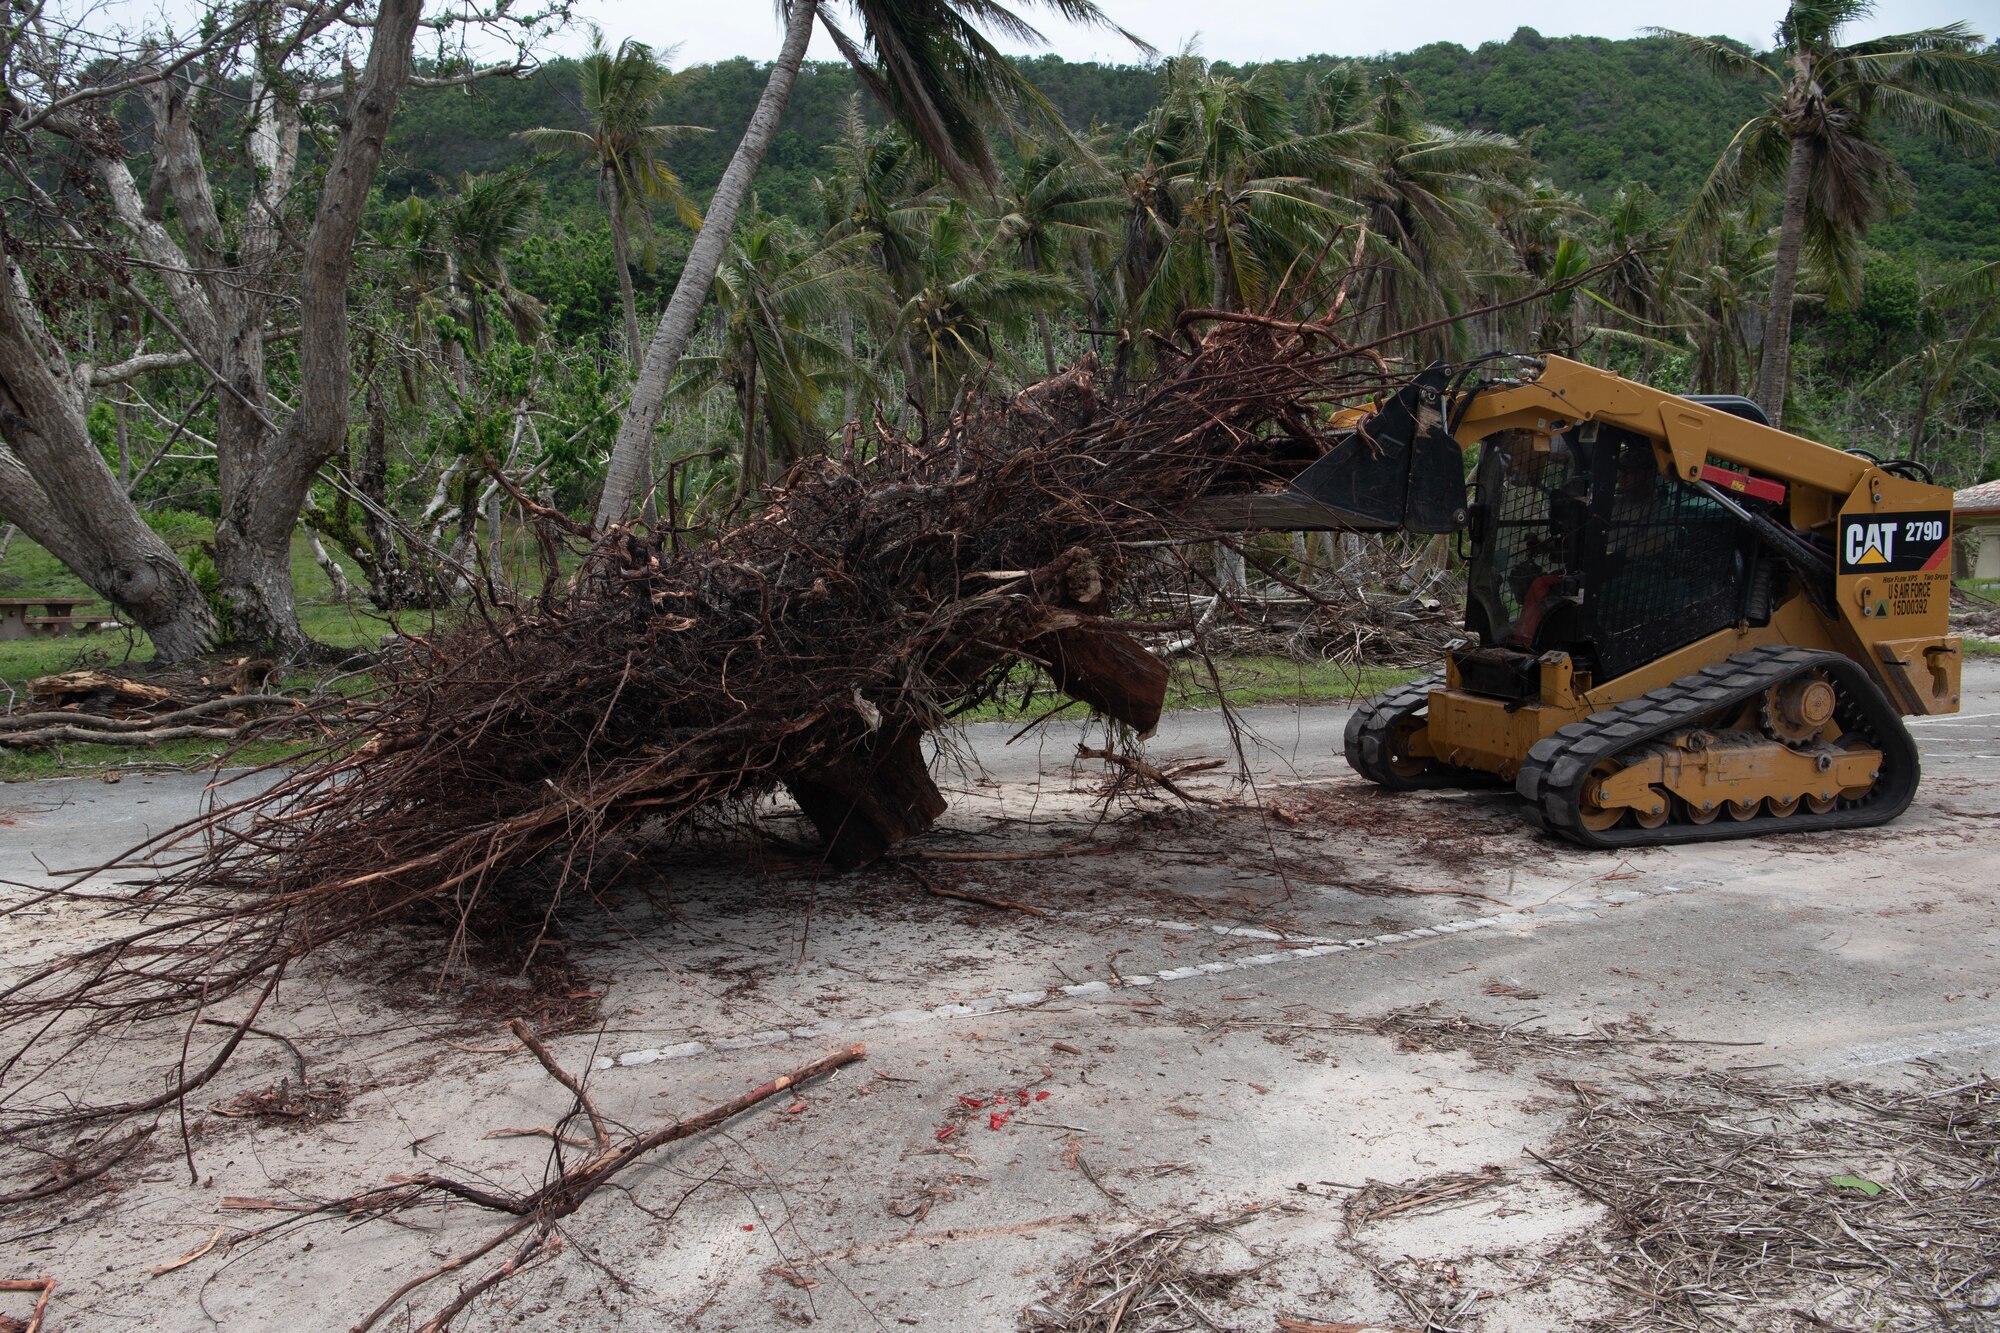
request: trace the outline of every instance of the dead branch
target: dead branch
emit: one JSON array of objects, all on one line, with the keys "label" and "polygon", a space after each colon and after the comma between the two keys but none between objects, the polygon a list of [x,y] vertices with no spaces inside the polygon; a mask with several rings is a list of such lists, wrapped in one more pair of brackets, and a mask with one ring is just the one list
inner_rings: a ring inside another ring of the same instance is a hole
[{"label": "dead branch", "polygon": [[0,1291],[15,1292],[38,1292],[39,1296],[28,1321],[24,1324],[19,1324],[20,1333],[41,1333],[46,1308],[57,1286],[56,1280],[52,1278],[36,1278],[32,1279],[0,1279]]},{"label": "dead branch", "polygon": [[440,1332],[476,1298],[515,1274],[552,1242],[559,1220],[575,1212],[600,1187],[656,1149],[716,1127],[773,1096],[865,1057],[863,1045],[849,1046],[767,1082],[737,1098],[696,1115],[613,1144],[575,1078],[562,1068],[523,1022],[510,1024],[549,1074],[577,1097],[601,1132],[596,1153],[527,1196],[499,1195],[436,1175],[426,1175],[325,1204],[315,1211],[377,1217],[412,1206],[434,1190],[519,1218],[480,1246],[402,1284],[351,1331],[365,1333],[418,1289],[444,1275],[468,1267],[518,1237],[533,1233],[516,1254],[466,1287],[420,1328]]},{"label": "dead branch", "polygon": [[[1100,749],[1078,745],[1078,758],[1103,760],[1119,767],[1129,774],[1142,778],[1190,804],[1221,805],[1220,801],[1192,793],[1177,784],[1169,773],[1135,756],[1118,752],[1108,746]],[[1213,763],[1198,766],[1192,771],[1199,771],[1203,768],[1219,766],[1220,760]]]},{"label": "dead branch", "polygon": [[1021,902],[995,898],[941,885],[908,860],[896,859],[891,862],[914,880],[929,894],[999,909],[1016,911],[1039,917],[1048,917],[1048,913],[1042,909]]},{"label": "dead branch", "polygon": [[88,1166],[65,1170],[61,1163],[46,1178],[32,1187],[0,1196],[0,1207],[48,1197],[102,1176],[134,1154],[152,1135],[155,1127],[145,1126],[131,1132],[116,1141],[111,1148]]},{"label": "dead branch", "polygon": [[573,1093],[591,1124],[596,1146],[600,1152],[610,1149],[610,1135],[600,1114],[581,1083],[561,1067],[546,1046],[525,1021],[516,1018],[509,1021],[509,1027],[549,1074]]}]

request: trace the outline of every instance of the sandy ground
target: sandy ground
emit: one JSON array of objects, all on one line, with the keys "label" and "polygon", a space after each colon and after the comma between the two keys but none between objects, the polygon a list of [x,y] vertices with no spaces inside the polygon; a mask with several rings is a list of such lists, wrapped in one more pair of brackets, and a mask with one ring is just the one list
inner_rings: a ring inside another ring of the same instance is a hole
[{"label": "sandy ground", "polygon": [[[550,1044],[616,1123],[638,1131],[689,1115],[848,1043],[866,1043],[867,1059],[648,1159],[566,1221],[562,1243],[460,1318],[461,1329],[1278,1328],[1282,1320],[1467,1331],[1693,1326],[1634,1296],[1630,1220],[1546,1164],[1609,1116],[1717,1085],[1778,1089],[1840,1080],[1897,1092],[1960,1088],[2000,1062],[2000,667],[1973,662],[1962,715],[1917,723],[1927,772],[1916,806],[1894,827],[1608,855],[1555,845],[1525,829],[1508,794],[1380,795],[1348,775],[1338,756],[1341,710],[1256,710],[1252,792],[1213,772],[1188,780],[1219,807],[1102,799],[1103,772],[1073,764],[1073,731],[973,728],[947,771],[953,811],[920,852],[1016,852],[1091,844],[1109,855],[917,863],[939,887],[1032,906],[1038,914],[934,897],[896,868],[823,879],[788,845],[802,825],[774,807],[763,840],[737,836],[656,856],[612,888],[615,905],[565,922],[561,970],[437,990],[437,941],[416,933],[287,984],[259,1022],[295,1043],[306,1081],[285,1046],[259,1038],[189,1112],[188,1163],[171,1110],[144,1149],[105,1177],[54,1199],[0,1210],[0,1277],[54,1276],[50,1330],[347,1329],[404,1281],[493,1235],[495,1215],[461,1203],[382,1220],[298,1219],[285,1210],[427,1169],[525,1191],[552,1169],[549,1139],[492,1133],[556,1125],[572,1102],[505,1033],[508,1013],[572,1024]],[[195,809],[200,783],[166,775],[0,789],[0,879],[33,882],[46,867],[90,863]],[[1731,1303],[1726,1284],[1698,1299],[1722,1328],[1839,1327],[1879,1280],[1861,1268]],[[55,1076],[39,1091],[104,1101],[155,1088],[181,1047],[181,1028],[139,1036]],[[68,905],[5,920],[10,967],[86,938],[88,914]],[[2000,1274],[1962,1284],[1937,1321],[1876,1326],[1996,1328]],[[1184,714],[1149,745],[1156,762],[1227,753],[1218,719]],[[1901,1179],[1896,1161],[1846,1162],[1821,1144],[1794,1176]],[[394,1310],[380,1327],[412,1328],[454,1293],[450,1275]],[[298,1116],[243,1116],[239,1096],[283,1081]],[[2000,1235],[1971,1232],[1961,1243],[2000,1263]],[[200,1259],[149,1277],[214,1238]],[[196,1058],[221,1033],[196,1029]]]}]

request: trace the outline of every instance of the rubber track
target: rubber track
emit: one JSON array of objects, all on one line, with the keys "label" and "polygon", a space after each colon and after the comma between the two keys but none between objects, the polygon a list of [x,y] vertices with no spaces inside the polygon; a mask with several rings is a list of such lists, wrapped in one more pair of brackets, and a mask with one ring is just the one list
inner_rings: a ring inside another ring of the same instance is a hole
[{"label": "rubber track", "polygon": [[1455,767],[1433,760],[1415,778],[1396,774],[1390,766],[1390,745],[1396,724],[1428,705],[1431,690],[1444,686],[1445,676],[1441,673],[1382,692],[1363,702],[1349,718],[1344,731],[1344,752],[1349,766],[1366,779],[1386,789],[1402,791],[1442,788],[1465,788],[1497,785],[1500,779],[1476,770]]},{"label": "rubber track", "polygon": [[[1516,780],[1516,789],[1529,803],[1529,820],[1545,831],[1591,848],[1619,848],[1761,836],[1769,833],[1867,827],[1891,821],[1908,807],[1917,789],[1921,765],[1915,743],[1891,704],[1858,664],[1840,654],[1787,646],[1768,646],[1743,652],[1642,696],[1567,725],[1534,745]],[[1592,770],[1601,762],[1687,728],[1720,724],[1765,689],[1810,671],[1825,672],[1839,692],[1836,718],[1844,733],[1861,733],[1884,755],[1881,774],[1866,796],[1818,815],[1804,810],[1785,818],[1762,813],[1747,821],[1735,821],[1725,812],[1711,823],[1699,825],[1673,821],[1651,830],[1626,823],[1597,833],[1580,822],[1581,792]]]}]

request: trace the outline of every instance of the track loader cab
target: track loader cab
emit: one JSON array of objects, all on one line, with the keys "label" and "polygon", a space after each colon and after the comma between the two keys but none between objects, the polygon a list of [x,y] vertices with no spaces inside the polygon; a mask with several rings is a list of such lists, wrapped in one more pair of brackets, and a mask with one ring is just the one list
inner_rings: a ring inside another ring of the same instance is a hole
[{"label": "track loader cab", "polygon": [[[1456,524],[1442,528],[1434,498],[1414,531],[1455,530],[1468,575],[1466,638],[1449,651],[1443,676],[1369,700],[1349,723],[1346,756],[1361,775],[1393,789],[1503,781],[1514,784],[1543,828],[1589,846],[1619,846],[1881,823],[1904,810],[1917,788],[1918,755],[1900,716],[1957,709],[1959,642],[1946,634],[1950,495],[1915,467],[1851,455],[1772,429],[1746,399],[1680,399],[1553,356],[1510,378],[1477,382],[1429,371],[1382,408],[1347,423],[1366,451],[1340,443],[1293,484],[1303,495],[1342,495],[1345,527],[1360,495],[1394,492],[1379,473],[1407,466],[1406,506],[1441,492],[1438,460],[1452,444],[1452,482],[1461,488]],[[1371,530],[1395,526],[1377,504]]]},{"label": "track loader cab", "polygon": [[[1755,533],[1717,502],[1659,469],[1652,443],[1642,436],[1592,424],[1562,436],[1541,437],[1515,431],[1483,442],[1477,455],[1469,527],[1467,629],[1478,645],[1453,654],[1468,688],[1500,697],[1532,699],[1539,691],[1539,659],[1549,651],[1568,654],[1575,670],[1596,681],[1616,678],[1706,635],[1738,624],[1767,625],[1781,570]],[[1746,503],[1767,509],[1783,498],[1782,486],[1761,487]]]}]

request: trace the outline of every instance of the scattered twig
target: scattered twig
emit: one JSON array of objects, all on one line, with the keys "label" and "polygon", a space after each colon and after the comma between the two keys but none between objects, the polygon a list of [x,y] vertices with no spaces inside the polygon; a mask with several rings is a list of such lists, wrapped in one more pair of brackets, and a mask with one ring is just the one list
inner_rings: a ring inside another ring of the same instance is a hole
[{"label": "scattered twig", "polygon": [[57,1284],[54,1278],[36,1278],[32,1279],[0,1279],[0,1291],[13,1292],[38,1292],[39,1296],[28,1321],[20,1327],[20,1333],[41,1333],[45,1312]]},{"label": "scattered twig", "polygon": [[958,900],[998,909],[1016,911],[1039,917],[1048,917],[1047,911],[1025,903],[991,897],[939,884],[916,865],[905,859],[895,857],[892,863],[916,882],[928,893],[935,896]]},{"label": "scattered twig", "polygon": [[0,1207],[48,1197],[102,1176],[134,1154],[153,1134],[155,1126],[148,1125],[136,1129],[125,1135],[91,1165],[74,1170],[55,1169],[47,1179],[32,1187],[0,1196]]},{"label": "scattered twig", "polygon": [[227,1229],[218,1225],[204,1243],[186,1254],[172,1261],[147,1269],[148,1275],[156,1277],[176,1270],[198,1260],[214,1249]]},{"label": "scattered twig", "polygon": [[476,1298],[518,1272],[555,1242],[557,1224],[584,1204],[597,1189],[657,1148],[714,1128],[780,1092],[865,1057],[865,1047],[852,1045],[772,1080],[731,1101],[669,1125],[614,1143],[576,1078],[561,1067],[521,1021],[509,1023],[550,1075],[576,1097],[600,1133],[596,1152],[537,1190],[524,1196],[500,1194],[430,1173],[317,1206],[317,1211],[374,1217],[406,1208],[435,1191],[515,1217],[516,1221],[481,1245],[404,1283],[353,1328],[353,1333],[365,1333],[428,1282],[471,1265],[519,1237],[527,1237],[518,1250],[496,1268],[461,1289],[455,1298],[420,1327],[440,1331]]},{"label": "scattered twig", "polygon": [[[1177,784],[1169,773],[1135,756],[1121,753],[1107,746],[1102,749],[1079,745],[1077,752],[1079,758],[1102,760],[1116,765],[1130,773],[1146,780],[1190,804],[1221,805],[1220,801],[1192,793]],[[1214,761],[1209,766],[1219,766],[1224,761]]]}]

